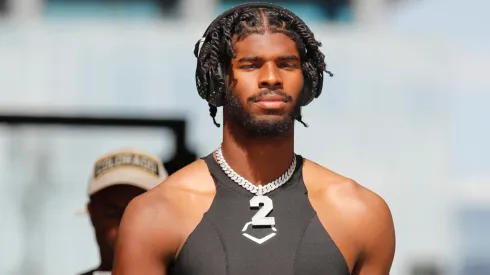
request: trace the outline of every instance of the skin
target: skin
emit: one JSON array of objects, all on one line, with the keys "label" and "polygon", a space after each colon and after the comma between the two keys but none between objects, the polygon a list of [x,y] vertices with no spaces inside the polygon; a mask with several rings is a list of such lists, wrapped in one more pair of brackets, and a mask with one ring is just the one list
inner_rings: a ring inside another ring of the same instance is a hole
[{"label": "skin", "polygon": [[[155,275],[167,274],[167,269],[177,257],[190,233],[194,230],[212,203],[216,191],[213,180],[204,161],[198,160],[169,177],[163,184],[132,201],[124,214],[117,246],[114,275],[133,275],[140,274]],[[393,222],[388,206],[382,198],[352,180],[337,174],[309,160],[305,160],[303,168],[304,178],[310,202],[318,214],[320,220],[342,253],[352,274],[362,275],[389,274],[395,250],[395,238]],[[260,126],[284,123],[293,112],[303,85],[303,77],[299,62],[290,57],[299,56],[294,42],[282,33],[253,34],[233,45],[238,57],[232,60],[233,94],[252,120]],[[275,179],[287,170],[292,160],[294,149],[294,125],[276,135],[259,136],[249,131],[239,123],[230,108],[224,106],[223,155],[231,167],[238,173],[253,183],[264,184]],[[265,90],[272,91],[282,90],[290,100],[273,108],[266,108],[249,98],[260,94]],[[243,62],[243,57],[254,57],[254,62]],[[288,56],[287,67],[283,61]]]},{"label": "skin", "polygon": [[120,224],[124,211],[131,200],[146,191],[143,189],[127,185],[116,185],[104,189],[92,195],[87,206],[99,248],[101,263],[97,270],[100,271],[111,271],[113,266],[114,252]]}]

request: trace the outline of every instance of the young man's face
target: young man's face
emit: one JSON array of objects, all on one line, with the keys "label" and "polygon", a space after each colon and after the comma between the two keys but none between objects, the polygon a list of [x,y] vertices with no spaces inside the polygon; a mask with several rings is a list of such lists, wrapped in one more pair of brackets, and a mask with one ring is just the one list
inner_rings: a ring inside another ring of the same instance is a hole
[{"label": "young man's face", "polygon": [[277,136],[287,132],[292,128],[296,116],[300,109],[297,103],[303,88],[304,81],[299,53],[295,42],[286,35],[281,33],[267,33],[263,34],[252,34],[233,44],[236,57],[232,59],[232,75],[230,81],[231,90],[227,91],[225,109],[232,121],[254,135]]}]

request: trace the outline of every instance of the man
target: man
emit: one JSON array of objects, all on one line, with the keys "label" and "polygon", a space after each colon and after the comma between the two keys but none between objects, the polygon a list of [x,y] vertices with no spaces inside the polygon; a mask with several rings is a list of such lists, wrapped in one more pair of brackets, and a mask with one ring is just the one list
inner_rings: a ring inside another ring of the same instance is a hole
[{"label": "man", "polygon": [[209,102],[211,115],[214,119],[217,107],[223,105],[223,141],[216,151],[173,174],[165,183],[132,201],[124,214],[117,246],[114,275],[209,274],[217,275],[234,274],[274,274],[385,275],[389,273],[394,255],[395,244],[394,227],[388,206],[379,196],[354,182],[294,153],[294,120],[302,121],[300,109],[321,93],[322,77],[326,67],[319,43],[306,25],[293,13],[278,6],[266,4],[245,4],[223,14],[212,23],[196,47],[195,53],[198,59],[196,77],[199,94]]},{"label": "man", "polygon": [[130,201],[137,196],[156,186],[167,177],[167,173],[164,168],[161,161],[157,157],[135,150],[124,149],[116,151],[110,154],[103,156],[96,161],[94,166],[89,185],[88,193],[90,200],[87,207],[95,233],[101,260],[99,267],[82,275],[95,275],[110,274],[113,266],[114,252],[114,248],[118,233],[119,224],[125,209]]}]

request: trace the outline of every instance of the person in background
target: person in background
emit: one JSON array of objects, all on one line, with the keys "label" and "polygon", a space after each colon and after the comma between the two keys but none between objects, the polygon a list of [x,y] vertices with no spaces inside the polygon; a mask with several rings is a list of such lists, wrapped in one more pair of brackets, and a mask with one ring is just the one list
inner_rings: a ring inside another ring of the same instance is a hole
[{"label": "person in background", "polygon": [[126,207],[132,199],[156,186],[169,176],[167,172],[158,157],[137,150],[129,149],[122,149],[103,156],[95,162],[89,184],[88,192],[89,200],[87,208],[95,233],[96,240],[99,248],[100,256],[100,265],[94,269],[82,274],[83,275],[100,275],[111,274],[113,264],[114,250],[120,222]]}]

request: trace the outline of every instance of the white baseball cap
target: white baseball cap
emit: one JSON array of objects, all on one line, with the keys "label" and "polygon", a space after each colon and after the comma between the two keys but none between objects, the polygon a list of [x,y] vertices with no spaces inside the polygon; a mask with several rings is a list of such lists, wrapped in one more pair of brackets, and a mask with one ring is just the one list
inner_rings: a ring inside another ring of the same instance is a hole
[{"label": "white baseball cap", "polygon": [[117,185],[131,185],[145,190],[149,190],[155,187],[169,176],[160,159],[153,155],[134,149],[120,149],[101,157],[95,162],[89,183],[88,194],[90,196],[103,189]]}]

